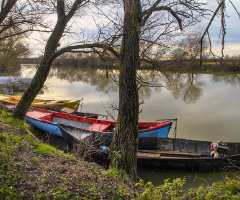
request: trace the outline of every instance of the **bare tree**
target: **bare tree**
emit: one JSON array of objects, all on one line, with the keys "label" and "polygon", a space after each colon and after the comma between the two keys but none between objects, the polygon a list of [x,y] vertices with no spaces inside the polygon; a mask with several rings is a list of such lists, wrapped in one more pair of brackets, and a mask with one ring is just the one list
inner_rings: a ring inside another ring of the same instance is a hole
[{"label": "bare tree", "polygon": [[39,8],[39,5],[42,5],[41,1],[23,0],[2,0],[1,2],[0,17],[0,40],[5,40],[5,39],[19,35],[23,35],[30,32],[35,31],[40,31],[39,27],[43,27],[45,32],[47,26],[42,24],[42,16],[47,13],[49,12],[46,12],[46,7]]},{"label": "bare tree", "polygon": [[[0,57],[1,55],[0,69],[1,71],[8,70],[9,67],[16,66],[20,66],[19,59],[18,61],[18,56],[25,56],[22,54],[29,55],[29,48],[22,43],[23,39],[27,38],[31,32],[36,31],[42,31],[47,32],[51,30],[47,26],[42,23],[42,17],[47,13],[51,13],[51,11],[46,11],[47,6],[42,1],[38,0],[32,1],[34,0],[0,0],[0,34],[1,52]],[[38,6],[42,5],[41,8]]]},{"label": "bare tree", "polygon": [[75,0],[73,4],[72,4],[70,8],[70,5],[65,5],[65,1],[63,0],[57,0],[56,4],[57,18],[57,22],[53,31],[49,38],[47,43],[45,49],[44,55],[39,67],[31,83],[23,95],[17,106],[17,107],[14,113],[14,117],[18,118],[23,120],[29,107],[38,93],[41,89],[45,82],[49,73],[51,66],[52,63],[55,57],[54,56],[55,53],[59,44],[59,42],[69,21],[74,15],[77,10],[85,5],[88,1],[82,0]]},{"label": "bare tree", "polygon": [[[69,46],[60,50],[53,55],[56,57],[66,52],[79,52],[88,49],[87,52],[95,52],[101,56],[103,56],[107,50],[108,51],[114,54],[120,61],[119,94],[119,102],[117,124],[116,129],[110,150],[111,150],[110,154],[111,166],[124,170],[136,180],[137,176],[137,163],[138,135],[138,125],[139,105],[137,71],[140,67],[140,57],[152,64],[151,56],[147,56],[145,49],[149,50],[154,48],[154,46],[164,46],[161,42],[162,36],[165,36],[166,32],[172,33],[181,30],[188,25],[191,20],[194,20],[194,15],[196,12],[199,17],[205,9],[201,8],[205,5],[194,1],[163,1],[159,0],[151,1],[129,0],[124,0],[122,5],[120,0],[117,3],[120,3],[118,9],[121,8],[124,10],[124,16],[118,15],[117,18],[123,20],[123,23],[116,24],[116,20],[109,19],[109,15],[105,13],[104,16],[112,22],[114,26],[106,25],[114,28],[114,33],[110,31],[105,31],[99,27],[100,33],[97,41],[105,41],[100,43],[86,44]],[[157,30],[159,26],[163,26],[163,32],[154,34],[154,38],[150,39],[152,35],[150,28]],[[162,13],[161,24],[157,15]],[[110,2],[104,1],[105,4]],[[169,28],[174,25],[173,29]],[[165,24],[162,20],[166,20]],[[139,41],[143,41],[141,45]],[[114,0],[114,7],[116,3]],[[154,19],[154,25],[152,22]],[[116,157],[115,155],[121,155]]]},{"label": "bare tree", "polygon": [[4,71],[9,69],[10,68],[15,67],[19,67],[20,69],[20,64],[19,57],[24,57],[30,55],[30,50],[27,45],[22,43],[21,41],[21,37],[20,36],[16,36],[14,37],[8,38],[4,40],[0,41],[0,71]]},{"label": "bare tree", "polygon": [[[178,29],[182,30],[184,26],[184,18],[193,18],[194,11],[201,13],[204,9],[200,7],[204,5],[194,1],[164,1],[158,0],[149,2],[145,2],[138,0],[124,0],[124,12],[123,35],[121,51],[121,59],[119,85],[119,109],[116,130],[111,147],[112,154],[111,155],[112,166],[117,166],[117,168],[123,169],[132,176],[135,180],[137,176],[136,170],[137,158],[136,156],[138,147],[138,117],[139,111],[138,90],[138,86],[136,82],[136,72],[140,65],[140,37],[146,26],[148,23],[148,27],[153,24],[152,21],[148,21],[154,19],[155,15],[164,12],[164,16],[168,16],[171,20],[167,27],[168,27],[175,21],[178,25]],[[158,45],[162,34],[159,34],[157,38],[155,35],[155,40],[145,43],[145,47],[149,48],[155,45]],[[116,159],[114,156],[114,152],[119,152],[121,156]],[[143,7],[141,3],[146,3]],[[145,55],[143,50],[141,55]]]}]

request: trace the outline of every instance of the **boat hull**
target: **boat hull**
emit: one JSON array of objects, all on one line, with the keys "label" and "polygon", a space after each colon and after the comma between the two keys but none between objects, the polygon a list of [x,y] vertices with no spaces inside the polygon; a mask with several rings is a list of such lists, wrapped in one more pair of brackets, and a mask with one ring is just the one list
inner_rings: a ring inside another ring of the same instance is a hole
[{"label": "boat hull", "polygon": [[[105,133],[94,131],[89,131],[82,129],[78,129],[79,134],[77,136],[74,129],[74,131],[71,131],[71,129],[65,127],[59,124],[58,125],[62,133],[64,138],[69,145],[73,145],[72,144],[80,141],[83,134],[89,135],[88,140],[89,141],[93,141],[97,139],[101,145],[108,146],[110,146],[111,141],[114,134],[114,132],[108,133],[105,132]],[[151,138],[158,137],[168,137],[168,134],[171,127],[172,123],[169,124],[161,128],[155,130],[139,132],[139,138],[144,138],[153,137]]]},{"label": "boat hull", "polygon": [[205,141],[193,140],[174,138],[139,138],[139,150],[145,152],[147,151],[155,153],[153,154],[147,154],[142,156],[138,156],[138,168],[147,170],[149,169],[153,170],[166,171],[200,171],[204,172],[211,171],[226,171],[238,169],[240,168],[240,143],[230,142],[226,143],[228,149],[225,154],[219,155],[222,157],[214,158],[210,156],[212,151],[211,146],[212,141]]},{"label": "boat hull", "polygon": [[80,101],[79,100],[75,101],[70,101],[65,100],[61,101],[36,101],[36,102],[31,104],[31,106],[36,107],[48,109],[59,110],[65,108],[65,107],[73,109],[77,107]]},{"label": "boat hull", "polygon": [[165,158],[160,156],[159,158],[149,158],[139,157],[137,161],[138,170],[139,169],[151,170],[168,171],[199,171],[203,172],[220,171],[224,171],[235,170],[239,169],[240,165],[240,154],[237,155],[221,158],[213,158],[209,157],[203,158],[177,158],[169,157]]},{"label": "boat hull", "polygon": [[163,127],[152,130],[146,131],[142,131],[144,132],[139,131],[139,137],[151,137],[155,138],[158,137],[163,138],[168,137],[169,132],[172,125],[172,122],[169,123],[169,124]]},{"label": "boat hull", "polygon": [[43,131],[45,131],[54,135],[61,137],[63,137],[62,133],[57,125],[57,124],[46,122],[48,121],[38,120],[34,119],[26,116],[25,118],[25,122],[34,126],[42,130]]},{"label": "boat hull", "polygon": [[[32,106],[31,111],[27,111],[26,118],[26,122],[32,124],[45,131],[47,131],[53,134],[55,133],[55,127],[54,131],[47,129],[50,125],[54,126],[61,125],[65,126],[69,126],[71,131],[82,133],[83,132],[91,134],[104,134],[113,135],[116,124],[116,122],[85,117],[78,116],[65,113],[56,112],[48,110],[44,110],[39,108],[33,108]],[[171,126],[172,126],[172,122],[139,122],[139,137],[167,137]],[[57,135],[63,137],[62,133]],[[41,124],[46,124],[46,127],[45,127]],[[39,123],[36,122],[39,121]]]},{"label": "boat hull", "polygon": [[[72,109],[77,110],[78,108],[78,106],[81,100],[72,101],[68,100],[50,100],[38,99],[34,99],[31,105],[31,106],[36,107],[47,109],[50,109],[58,111],[66,107]],[[20,101],[21,97],[17,96],[5,95],[0,94],[0,100],[5,103],[11,103],[16,104]]]}]

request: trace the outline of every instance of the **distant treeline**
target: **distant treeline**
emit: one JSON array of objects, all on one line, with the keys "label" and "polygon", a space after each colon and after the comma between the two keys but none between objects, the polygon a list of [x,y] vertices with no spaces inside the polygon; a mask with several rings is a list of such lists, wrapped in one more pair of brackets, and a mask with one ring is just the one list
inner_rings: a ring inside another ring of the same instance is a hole
[{"label": "distant treeline", "polygon": [[40,63],[40,59],[38,58],[20,58],[20,63],[23,64],[39,64]]},{"label": "distant treeline", "polygon": [[[182,71],[189,71],[193,70],[198,71],[227,71],[236,72],[240,71],[240,55],[236,56],[226,56],[222,61],[222,63],[220,59],[206,58],[204,59],[202,64],[200,65],[199,59],[176,59],[164,61],[155,61],[151,63],[142,62],[140,68],[143,69],[157,69],[161,70]],[[73,67],[96,68],[119,69],[119,60],[115,59],[114,57],[106,56],[102,59],[98,56],[94,55],[84,56],[77,56],[73,54],[66,54],[61,56],[54,60],[53,65],[57,67],[64,67],[69,66]],[[21,64],[39,64],[41,60],[41,56],[40,58],[21,58],[20,60]]]}]

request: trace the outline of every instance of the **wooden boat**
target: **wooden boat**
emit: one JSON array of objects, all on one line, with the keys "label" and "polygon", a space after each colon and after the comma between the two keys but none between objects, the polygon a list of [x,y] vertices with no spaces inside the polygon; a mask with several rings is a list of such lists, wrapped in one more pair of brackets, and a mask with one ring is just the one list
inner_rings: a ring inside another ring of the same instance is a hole
[{"label": "wooden boat", "polygon": [[[137,155],[138,159],[137,163],[138,169],[150,170],[167,171],[200,171],[204,172],[211,171],[224,171],[235,170],[240,169],[240,143],[227,142],[227,147],[219,147],[219,151],[220,155],[218,158],[213,158],[211,155],[212,151],[211,147],[212,141],[203,141],[183,139],[174,138],[148,137],[139,137],[139,149]],[[103,134],[101,135],[96,133],[87,135],[87,133],[83,134],[81,138],[74,135],[64,130],[64,128],[60,126],[62,132],[65,140],[70,144],[74,142],[85,144],[85,146],[93,146],[93,145],[97,148],[102,148],[108,149],[111,143],[112,135]],[[93,155],[93,157],[98,159],[96,162],[101,162],[98,160],[101,159],[105,164],[108,162],[107,157],[107,152],[103,152],[97,155]]]},{"label": "wooden boat", "polygon": [[[48,100],[38,99],[34,99],[34,100],[31,105],[31,106],[36,107],[47,109],[57,110],[58,111],[66,107],[77,110],[80,102],[81,100],[72,101],[68,100]],[[1,94],[0,96],[0,100],[3,102],[16,104],[20,101],[21,97],[17,96],[5,95]]]},{"label": "wooden boat", "polygon": [[[53,134],[59,136],[63,137],[62,133],[58,125],[64,127],[64,129],[69,131],[77,137],[77,136],[81,137],[85,134],[98,133],[110,134],[110,135],[114,134],[114,130],[115,128],[116,122],[112,121],[104,120],[89,118],[63,113],[46,110],[41,109],[32,107],[32,111],[27,112],[25,120],[26,122],[35,126],[40,129]],[[139,137],[168,137],[168,135],[172,122],[139,122]]]},{"label": "wooden boat", "polygon": [[139,169],[147,169],[165,171],[226,171],[240,169],[240,143],[231,142],[227,142],[227,147],[221,147],[225,150],[221,152],[219,158],[213,158],[211,155],[212,150],[210,141],[203,141],[183,139],[171,138],[139,138],[139,143],[138,162],[137,164]]}]

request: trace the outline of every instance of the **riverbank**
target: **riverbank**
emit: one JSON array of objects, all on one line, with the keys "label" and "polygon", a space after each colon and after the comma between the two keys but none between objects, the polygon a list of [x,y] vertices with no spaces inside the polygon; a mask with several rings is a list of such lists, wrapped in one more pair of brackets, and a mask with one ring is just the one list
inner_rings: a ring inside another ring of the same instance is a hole
[{"label": "riverbank", "polygon": [[150,183],[145,184],[142,180],[138,183],[133,183],[128,176],[113,169],[105,170],[93,164],[85,162],[76,158],[72,155],[64,153],[51,146],[47,145],[37,138],[30,130],[28,126],[24,123],[11,117],[11,114],[0,110],[0,199],[185,199],[189,197],[196,199],[234,199],[240,197],[240,183],[239,178],[235,180],[228,180],[224,183],[219,182],[205,188],[201,187],[185,191],[181,190],[186,180],[175,179],[171,184],[167,179],[163,185],[155,187]]},{"label": "riverbank", "polygon": [[[225,58],[220,64],[220,59],[205,59],[200,65],[200,60],[196,59],[197,60],[185,60],[181,58],[173,60],[166,60],[156,61],[152,63],[141,62],[140,69],[143,70],[157,70],[161,71],[184,72],[190,72],[194,71],[199,72],[240,72],[240,61],[239,56],[236,56],[232,58]],[[53,63],[53,67],[66,67],[66,66],[75,68],[100,69],[115,70],[119,70],[120,65],[119,61],[114,59],[106,60],[101,60],[100,58],[88,56],[90,57],[83,57],[85,58],[77,59],[72,57],[66,58],[59,58],[55,59]],[[21,59],[21,65],[39,65],[41,60],[37,58],[34,59],[30,58]]]}]

